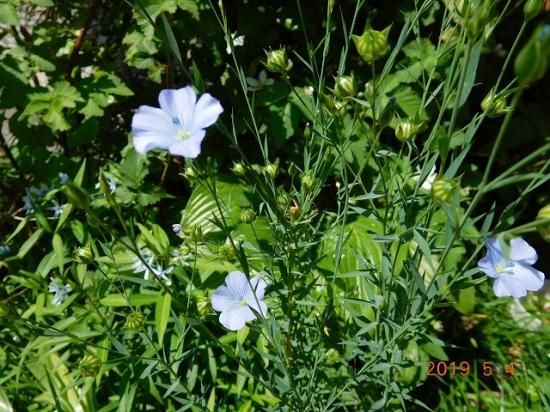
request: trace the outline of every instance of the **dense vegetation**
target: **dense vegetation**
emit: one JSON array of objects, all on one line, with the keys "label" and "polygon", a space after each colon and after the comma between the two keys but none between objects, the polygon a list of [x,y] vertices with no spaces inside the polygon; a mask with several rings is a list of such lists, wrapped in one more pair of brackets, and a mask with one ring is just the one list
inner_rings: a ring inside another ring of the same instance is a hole
[{"label": "dense vegetation", "polygon": [[550,129],[546,72],[550,62],[550,2],[541,0],[260,1],[134,0],[113,3],[102,0],[0,0],[0,411],[286,410],[290,411],[437,410],[537,411],[550,410],[550,291],[543,277],[550,272]]}]

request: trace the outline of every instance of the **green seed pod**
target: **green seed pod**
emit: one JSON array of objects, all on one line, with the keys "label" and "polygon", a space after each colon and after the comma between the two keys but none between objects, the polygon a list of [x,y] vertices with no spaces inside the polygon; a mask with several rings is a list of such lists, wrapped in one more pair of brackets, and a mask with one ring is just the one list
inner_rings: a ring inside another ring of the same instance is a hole
[{"label": "green seed pod", "polygon": [[388,27],[382,31],[377,31],[370,28],[366,30],[361,36],[352,35],[352,39],[356,47],[357,52],[364,61],[370,63],[384,56],[387,52],[389,48],[388,41],[388,36],[390,27]]},{"label": "green seed pod", "polygon": [[79,362],[79,368],[82,376],[87,377],[95,377],[99,371],[101,364],[101,360],[94,355],[90,354],[86,354]]},{"label": "green seed pod", "polygon": [[325,356],[326,360],[329,365],[333,365],[339,361],[341,357],[339,351],[333,348],[331,348],[326,351]]},{"label": "green seed pod", "polygon": [[235,256],[235,252],[231,244],[226,243],[226,244],[221,245],[218,251],[218,254],[219,258],[222,262],[232,260]]},{"label": "green seed pod", "polygon": [[126,328],[132,330],[139,330],[143,328],[145,321],[145,317],[143,313],[139,311],[136,311],[131,313],[127,316],[126,323]]},{"label": "green seed pod", "polygon": [[524,19],[527,22],[531,20],[537,16],[542,10],[544,5],[544,0],[527,0],[525,4],[523,9]]},{"label": "green seed pod", "polygon": [[358,88],[356,80],[353,74],[350,76],[341,76],[336,78],[335,80],[334,93],[337,97],[341,98],[352,97],[356,96],[358,92]]},{"label": "green seed pod", "polygon": [[279,170],[278,167],[278,163],[268,163],[263,169],[264,173],[269,177],[273,179],[274,178],[277,176]]},{"label": "green seed pod", "polygon": [[486,113],[488,117],[492,118],[496,118],[504,114],[509,111],[506,100],[506,96],[502,95],[495,95],[492,91],[482,100],[481,105],[482,110]]},{"label": "green seed pod", "polygon": [[256,213],[252,208],[248,208],[246,209],[242,209],[240,215],[240,219],[242,223],[249,224],[253,223],[256,219]]},{"label": "green seed pod", "polygon": [[246,170],[245,166],[241,163],[239,162],[235,162],[231,170],[236,174],[240,176],[244,176],[246,174]]},{"label": "green seed pod", "polygon": [[337,117],[341,116],[344,113],[345,103],[339,101],[332,96],[328,96],[323,94],[321,98],[323,105],[328,112],[334,116]]},{"label": "green seed pod", "polygon": [[395,130],[395,134],[398,140],[402,142],[406,142],[417,133],[418,128],[415,123],[409,119],[401,121],[396,125]]},{"label": "green seed pod", "polygon": [[[546,223],[545,223],[538,226],[537,229],[542,238],[546,241],[550,243],[550,222]],[[540,209],[537,215],[537,219],[550,219],[550,204],[547,205]]]},{"label": "green seed pod", "polygon": [[438,202],[450,204],[452,201],[455,193],[457,189],[457,183],[453,180],[443,177],[439,177],[433,182],[431,190],[432,198]]},{"label": "green seed pod", "polygon": [[536,28],[528,42],[519,53],[514,64],[515,73],[521,86],[527,86],[535,82],[543,77],[550,64],[550,53],[547,52],[550,48],[550,24],[541,24]]},{"label": "green seed pod", "polygon": [[307,173],[302,176],[301,181],[302,186],[307,189],[311,188],[313,185],[315,180],[313,176],[309,173]]},{"label": "green seed pod", "polygon": [[74,254],[74,258],[73,258],[76,262],[84,264],[89,264],[94,262],[93,252],[89,246],[84,246],[86,247],[80,247],[76,249]]},{"label": "green seed pod", "polygon": [[289,71],[293,67],[293,63],[288,57],[285,48],[280,48],[280,49],[267,52],[267,60],[265,64],[266,68],[272,72],[285,73]]}]

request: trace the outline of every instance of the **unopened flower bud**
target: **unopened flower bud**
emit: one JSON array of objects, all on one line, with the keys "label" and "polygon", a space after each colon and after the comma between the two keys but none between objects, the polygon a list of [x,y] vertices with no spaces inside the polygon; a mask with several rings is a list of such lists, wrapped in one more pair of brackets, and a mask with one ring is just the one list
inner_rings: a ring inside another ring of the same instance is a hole
[{"label": "unopened flower bud", "polygon": [[358,89],[356,80],[353,74],[350,76],[345,76],[337,77],[335,80],[334,93],[337,97],[341,98],[352,97],[357,95]]},{"label": "unopened flower bud", "polygon": [[264,173],[269,177],[271,178],[275,178],[277,175],[279,170],[278,169],[278,163],[268,163],[263,169]]},{"label": "unopened flower bud", "polygon": [[[545,241],[550,242],[550,222],[547,222],[542,224],[537,227],[538,232]],[[540,209],[537,215],[537,219],[543,220],[544,219],[550,219],[550,204],[547,205]]]},{"label": "unopened flower bud", "polygon": [[418,129],[417,125],[409,119],[401,121],[396,125],[395,130],[395,134],[398,140],[402,142],[406,142],[417,133]]},{"label": "unopened flower bud", "polygon": [[209,298],[205,296],[201,296],[196,299],[197,310],[198,312],[201,316],[205,316],[212,312],[211,307],[210,300]]},{"label": "unopened flower bud", "polygon": [[251,208],[246,208],[248,209],[243,209],[240,214],[240,218],[241,222],[248,224],[249,224],[253,223],[256,219],[256,212]]},{"label": "unopened flower bud", "polygon": [[79,368],[82,376],[87,377],[95,377],[97,374],[101,366],[101,360],[94,355],[90,354],[86,354],[79,362]]},{"label": "unopened flower bud", "polygon": [[246,170],[245,166],[241,163],[239,162],[235,162],[231,170],[236,174],[240,176],[244,176],[246,174]]},{"label": "unopened flower bud", "polygon": [[492,7],[491,2],[486,0],[479,6],[474,8],[472,5],[470,8],[470,15],[467,21],[466,29],[468,37],[473,41],[477,41],[483,34],[486,27],[490,21],[491,17],[491,9]]},{"label": "unopened flower bud", "polygon": [[140,311],[136,311],[131,313],[127,316],[126,323],[126,328],[132,330],[138,330],[143,328],[145,320],[145,318],[144,314]]},{"label": "unopened flower bud", "polygon": [[311,130],[311,126],[309,122],[307,122],[305,127],[304,130],[304,137],[306,140],[310,139],[312,134]]},{"label": "unopened flower bud", "polygon": [[365,89],[364,93],[367,100],[372,100],[374,97],[374,87],[373,82],[370,81],[365,83]]},{"label": "unopened flower bud", "polygon": [[92,251],[90,247],[88,246],[84,246],[86,247],[80,247],[75,250],[74,259],[75,261],[79,263],[88,264],[93,263],[94,259]]},{"label": "unopened flower bud", "polygon": [[272,72],[285,73],[290,70],[293,66],[292,61],[288,58],[285,48],[280,49],[267,52],[267,60],[265,64],[266,68]]},{"label": "unopened flower bud", "polygon": [[536,28],[528,42],[518,54],[515,61],[514,68],[518,81],[521,86],[527,86],[542,78],[545,74],[550,64],[548,60],[548,49],[550,49],[550,23],[543,23]]},{"label": "unopened flower bud", "polygon": [[525,21],[527,22],[531,20],[537,16],[542,10],[544,5],[544,0],[527,0],[525,4],[524,5],[523,12]]},{"label": "unopened flower bud", "polygon": [[325,356],[328,364],[331,365],[332,365],[339,361],[341,357],[339,351],[333,348],[331,348],[326,351]]},{"label": "unopened flower bud", "polygon": [[307,173],[303,175],[301,179],[302,186],[307,189],[311,188],[313,186],[314,182],[314,177],[309,173]]},{"label": "unopened flower bud", "polygon": [[457,183],[453,180],[440,176],[434,181],[432,185],[431,192],[433,199],[437,201],[442,203],[446,203],[450,204],[452,201],[455,193],[457,189]]},{"label": "unopened flower bud", "polygon": [[495,95],[492,91],[482,100],[481,105],[482,110],[486,113],[488,117],[492,118],[496,118],[504,114],[509,111],[507,106],[506,97],[503,95]]},{"label": "unopened flower bud", "polygon": [[284,194],[280,194],[279,196],[278,194],[276,201],[277,207],[279,210],[284,212],[288,206],[289,202],[289,201],[288,197]]},{"label": "unopened flower bud", "polygon": [[364,61],[370,63],[384,56],[388,50],[388,36],[390,27],[388,27],[382,31],[374,30],[370,28],[366,30],[361,36],[352,35],[352,39],[356,47],[357,52]]},{"label": "unopened flower bud", "polygon": [[203,236],[202,235],[202,227],[199,225],[195,225],[192,229],[188,231],[185,235],[188,239],[190,241],[194,243],[198,243],[202,241]]},{"label": "unopened flower bud", "polygon": [[220,260],[223,261],[227,261],[231,260],[235,257],[235,253],[234,249],[231,244],[227,243],[226,243],[222,245],[221,245],[218,251],[218,255]]}]

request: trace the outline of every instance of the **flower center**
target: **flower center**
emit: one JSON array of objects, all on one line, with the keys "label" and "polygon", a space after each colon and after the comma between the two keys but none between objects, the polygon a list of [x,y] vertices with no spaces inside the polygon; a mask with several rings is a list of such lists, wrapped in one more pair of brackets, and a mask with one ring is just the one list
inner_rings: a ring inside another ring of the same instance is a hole
[{"label": "flower center", "polygon": [[191,135],[189,131],[181,130],[183,131],[179,131],[177,137],[178,139],[184,141],[190,138],[190,134]]},{"label": "flower center", "polygon": [[495,265],[495,269],[497,273],[501,275],[508,274],[513,274],[513,262],[511,261],[502,261]]},{"label": "flower center", "polygon": [[239,302],[239,304],[241,307],[248,306],[248,304],[247,300],[243,298],[243,300],[242,298]]}]

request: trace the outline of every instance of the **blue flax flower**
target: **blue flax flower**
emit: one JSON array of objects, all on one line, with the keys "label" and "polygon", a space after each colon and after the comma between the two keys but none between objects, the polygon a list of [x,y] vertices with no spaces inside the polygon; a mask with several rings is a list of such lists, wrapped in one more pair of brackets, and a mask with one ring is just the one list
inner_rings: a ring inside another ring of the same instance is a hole
[{"label": "blue flax flower", "polygon": [[246,322],[256,319],[256,313],[263,317],[267,316],[267,306],[262,300],[265,293],[265,289],[267,285],[264,279],[258,277],[254,277],[249,281],[244,273],[236,271],[228,274],[225,280],[225,284],[217,288],[212,297],[212,305],[213,309],[221,313],[219,319],[221,324],[230,330],[235,331],[240,329],[244,326]]},{"label": "blue flax flower", "polygon": [[200,154],[202,141],[206,133],[205,129],[216,122],[223,109],[219,101],[206,92],[197,101],[197,97],[192,87],[188,86],[180,89],[169,89],[160,91],[159,100],[160,108],[143,105],[139,107],[132,120],[133,143],[137,152],[143,154],[152,149],[157,148],[168,150],[171,154],[182,156],[186,158],[195,158]]},{"label": "blue flax flower", "polygon": [[521,238],[515,238],[511,240],[508,253],[503,251],[499,239],[492,237],[487,240],[487,254],[478,263],[479,269],[489,276],[496,280],[493,287],[495,295],[499,297],[508,296],[519,298],[526,296],[528,291],[536,291],[542,288],[545,277],[545,275],[531,266],[537,261],[538,256],[534,248]]}]

